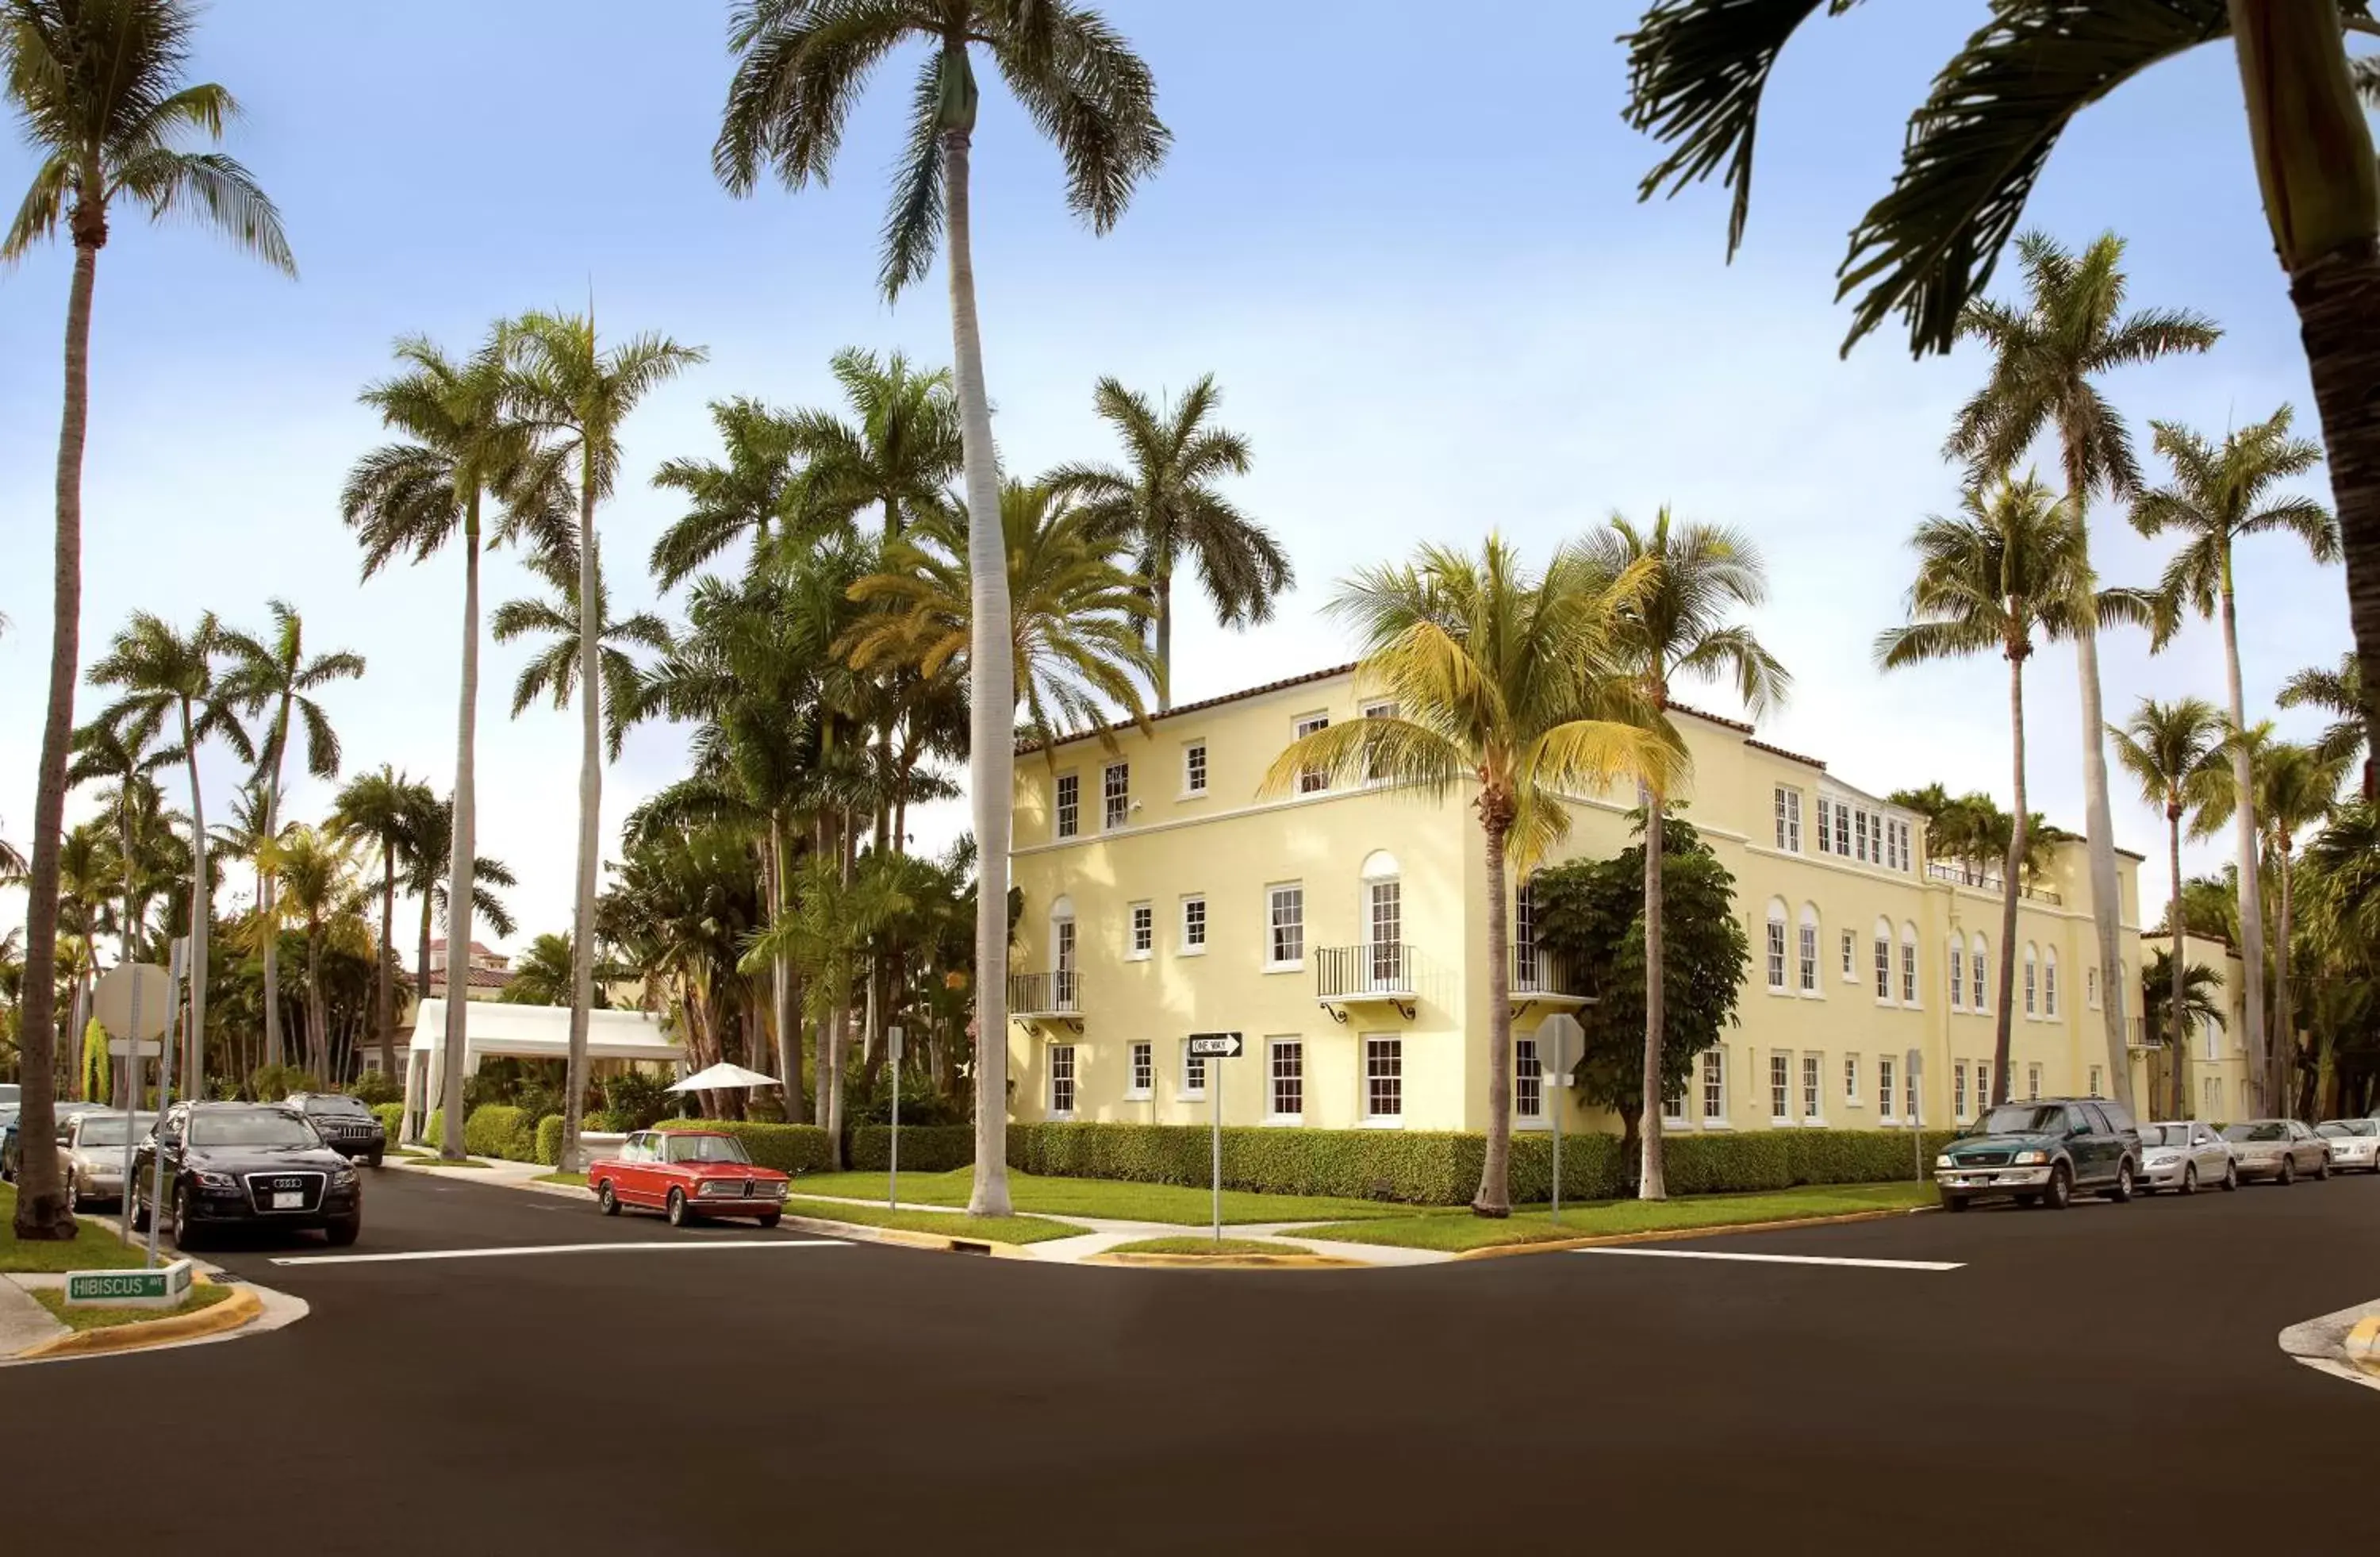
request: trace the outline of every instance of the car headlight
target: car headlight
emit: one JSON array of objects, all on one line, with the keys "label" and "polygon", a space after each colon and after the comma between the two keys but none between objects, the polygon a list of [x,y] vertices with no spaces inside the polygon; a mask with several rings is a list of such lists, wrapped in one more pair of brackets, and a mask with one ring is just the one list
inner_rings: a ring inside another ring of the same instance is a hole
[{"label": "car headlight", "polygon": [[785,1200],[790,1195],[790,1181],[779,1180],[771,1186],[771,1192],[777,1200]]},{"label": "car headlight", "polygon": [[1954,1161],[1949,1154],[1939,1154],[1935,1161],[1935,1168],[1939,1169],[1948,1169],[1955,1166]]},{"label": "car headlight", "polygon": [[2154,1168],[2168,1167],[2176,1164],[2180,1160],[2176,1153],[2161,1153],[2147,1158],[2147,1166]]},{"label": "car headlight", "polygon": [[358,1182],[358,1175],[350,1168],[341,1167],[331,1172],[328,1182],[333,1187],[351,1187]]},{"label": "car headlight", "polygon": [[2012,1162],[2017,1165],[2040,1165],[2048,1162],[2048,1156],[2045,1151],[2037,1150],[2019,1151],[2012,1159]]},{"label": "car headlight", "polygon": [[731,1190],[732,1186],[722,1181],[705,1181],[698,1186],[698,1196],[713,1197],[727,1193]]},{"label": "car headlight", "polygon": [[230,1174],[203,1169],[195,1171],[195,1177],[202,1187],[219,1190],[235,1190],[239,1186],[237,1178]]}]

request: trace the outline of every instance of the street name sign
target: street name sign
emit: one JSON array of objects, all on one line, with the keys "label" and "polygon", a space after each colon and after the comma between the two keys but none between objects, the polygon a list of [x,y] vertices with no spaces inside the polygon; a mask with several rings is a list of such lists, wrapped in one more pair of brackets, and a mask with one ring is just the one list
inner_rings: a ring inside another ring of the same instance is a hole
[{"label": "street name sign", "polygon": [[1237,1057],[1244,1052],[1243,1035],[1238,1032],[1199,1033],[1189,1035],[1188,1052],[1191,1056],[1218,1058]]},{"label": "street name sign", "polygon": [[189,1295],[193,1271],[192,1262],[185,1258],[157,1269],[140,1271],[107,1271],[67,1272],[65,1303],[68,1307],[171,1308],[179,1307]]}]

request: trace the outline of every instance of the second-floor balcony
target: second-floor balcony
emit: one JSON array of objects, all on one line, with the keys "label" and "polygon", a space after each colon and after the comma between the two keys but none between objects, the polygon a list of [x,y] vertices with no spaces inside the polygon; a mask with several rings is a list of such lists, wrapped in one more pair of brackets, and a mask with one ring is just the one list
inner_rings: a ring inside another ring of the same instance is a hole
[{"label": "second-floor balcony", "polygon": [[1012,1019],[1023,1021],[1067,1021],[1079,1028],[1081,984],[1080,973],[1071,968],[1042,972],[1010,973],[1008,979],[1008,1008]]},{"label": "second-floor balcony", "polygon": [[1345,1006],[1366,1004],[1383,1004],[1394,1006],[1409,1020],[1414,1015],[1416,967],[1415,948],[1405,943],[1382,942],[1317,949],[1317,999],[1341,1023],[1346,1022]]},{"label": "second-floor balcony", "polygon": [[1510,1003],[1517,1012],[1535,1003],[1569,1008],[1588,1004],[1588,997],[1580,991],[1565,960],[1548,948],[1532,943],[1516,943],[1511,949],[1508,968],[1508,991]]},{"label": "second-floor balcony", "polygon": [[[2003,875],[1998,871],[1980,869],[1964,863],[1935,860],[1926,862],[1927,878],[1997,894],[2002,891]],[[2020,881],[2019,894],[2022,898],[2060,906],[2062,897],[2056,890]]]}]

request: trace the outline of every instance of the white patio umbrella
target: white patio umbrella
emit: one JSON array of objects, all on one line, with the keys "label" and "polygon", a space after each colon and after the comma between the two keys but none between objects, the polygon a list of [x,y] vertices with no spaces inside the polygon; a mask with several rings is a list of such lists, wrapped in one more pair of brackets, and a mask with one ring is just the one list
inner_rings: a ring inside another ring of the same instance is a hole
[{"label": "white patio umbrella", "polygon": [[671,1092],[685,1092],[701,1089],[731,1089],[779,1085],[776,1078],[728,1063],[720,1063],[687,1077],[665,1089]]}]

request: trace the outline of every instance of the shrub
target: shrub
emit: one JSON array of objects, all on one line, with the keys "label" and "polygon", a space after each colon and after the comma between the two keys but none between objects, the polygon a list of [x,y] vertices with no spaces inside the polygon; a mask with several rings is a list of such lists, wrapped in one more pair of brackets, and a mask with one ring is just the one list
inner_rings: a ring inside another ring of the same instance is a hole
[{"label": "shrub", "polygon": [[437,1150],[442,1147],[443,1138],[443,1108],[434,1108],[429,1112],[424,1124],[422,1140],[431,1150]]},{"label": "shrub", "polygon": [[376,1103],[370,1109],[380,1121],[385,1132],[387,1142],[393,1146],[400,1140],[402,1133],[404,1108],[402,1101]]},{"label": "shrub", "polygon": [[627,1072],[605,1077],[601,1084],[608,1129],[623,1132],[648,1129],[671,1111],[675,1101],[660,1078],[638,1072]]},{"label": "shrub", "polygon": [[564,1117],[558,1113],[545,1115],[536,1124],[534,1138],[534,1161],[548,1166],[558,1166],[561,1161],[564,1129]]},{"label": "shrub", "polygon": [[248,1091],[254,1101],[269,1102],[283,1101],[292,1092],[320,1092],[325,1089],[319,1079],[299,1065],[260,1065],[248,1077]]},{"label": "shrub", "polygon": [[666,1130],[703,1130],[731,1135],[741,1140],[754,1162],[789,1174],[832,1170],[835,1163],[834,1138],[819,1126],[750,1122],[706,1120],[663,1120],[657,1126]]},{"label": "shrub", "polygon": [[347,1092],[358,1101],[374,1108],[390,1103],[401,1103],[403,1097],[403,1083],[398,1077],[378,1070],[365,1070]]},{"label": "shrub", "polygon": [[509,1105],[489,1104],[471,1112],[465,1123],[465,1147],[469,1155],[525,1162],[536,1161],[533,1120],[526,1110]]},{"label": "shrub", "polygon": [[[974,1159],[974,1129],[971,1125],[903,1125],[900,1135],[901,1167],[927,1174],[943,1172],[971,1165]],[[887,1125],[862,1125],[853,1130],[851,1143],[852,1167],[864,1171],[883,1171],[890,1165],[890,1129]]]}]

